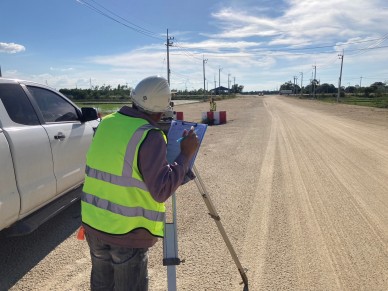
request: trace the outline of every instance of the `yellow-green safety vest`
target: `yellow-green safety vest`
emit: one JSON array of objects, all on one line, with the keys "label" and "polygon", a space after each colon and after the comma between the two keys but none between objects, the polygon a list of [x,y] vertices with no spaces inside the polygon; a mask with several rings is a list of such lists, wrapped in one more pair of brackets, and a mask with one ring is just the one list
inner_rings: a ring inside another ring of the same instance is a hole
[{"label": "yellow-green safety vest", "polygon": [[[162,237],[164,233],[165,204],[154,200],[145,183],[138,167],[138,154],[140,146],[150,130],[156,128],[143,119],[130,117],[117,112],[105,117],[99,125],[95,136],[86,156],[86,172],[81,203],[82,222],[89,226],[105,233],[117,235],[126,234],[137,228],[147,229],[152,235]],[[166,143],[167,141],[165,134],[160,130]]]}]

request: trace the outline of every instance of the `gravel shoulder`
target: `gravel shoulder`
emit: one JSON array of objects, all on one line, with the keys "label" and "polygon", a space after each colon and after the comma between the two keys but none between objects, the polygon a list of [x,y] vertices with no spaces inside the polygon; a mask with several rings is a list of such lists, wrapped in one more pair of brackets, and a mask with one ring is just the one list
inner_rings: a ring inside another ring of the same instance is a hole
[{"label": "gravel shoulder", "polygon": [[[217,109],[227,111],[227,125],[209,126],[195,164],[242,264],[246,268],[251,290],[388,290],[388,110],[319,102],[279,96],[244,96],[239,98],[217,102]],[[0,236],[1,249],[0,254],[0,272],[0,290],[88,290],[90,267],[87,243],[76,240],[76,229],[80,222],[79,205],[75,205],[29,236],[9,239]],[[181,187],[176,193],[177,204],[179,257],[186,262],[177,267],[177,290],[242,290],[240,275],[213,220],[209,217],[207,208],[193,181]],[[149,266],[150,290],[167,290],[167,269],[162,264],[162,241],[151,249]],[[208,103],[178,105],[175,110],[184,112],[184,120],[200,122],[201,112],[209,110]]]}]

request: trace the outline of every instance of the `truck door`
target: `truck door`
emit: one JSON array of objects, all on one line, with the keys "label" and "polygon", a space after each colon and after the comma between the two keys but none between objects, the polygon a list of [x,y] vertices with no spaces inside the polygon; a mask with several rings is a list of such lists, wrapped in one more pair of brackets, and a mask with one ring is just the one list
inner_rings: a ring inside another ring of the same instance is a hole
[{"label": "truck door", "polygon": [[41,87],[27,86],[28,90],[33,96],[43,116],[44,122],[43,126],[49,137],[54,164],[54,172],[57,182],[57,194],[59,195],[70,188],[82,183],[84,179],[84,175],[86,158],[86,153],[92,139],[94,131],[89,122],[81,123],[76,107],[60,95],[53,91]]},{"label": "truck door", "polygon": [[[17,211],[21,218],[25,216],[49,201],[56,195],[56,180],[53,173],[53,158],[51,152],[48,136],[44,128],[42,127],[30,101],[20,85],[16,83],[12,84],[6,84],[0,84],[0,120],[4,135],[8,142],[11,155],[14,167],[14,174],[16,178],[17,187],[20,197],[12,190],[8,193],[2,193],[6,190],[1,186],[1,195],[9,195],[8,199],[14,199],[15,195],[20,201],[20,211]],[[1,173],[10,169],[3,169],[3,157],[1,157]]]},{"label": "truck door", "polygon": [[7,141],[1,128],[0,129],[0,152],[1,168],[0,183],[1,187],[0,192],[0,230],[8,226],[18,219],[19,215],[20,205],[20,200],[17,189],[12,159],[10,149]]}]

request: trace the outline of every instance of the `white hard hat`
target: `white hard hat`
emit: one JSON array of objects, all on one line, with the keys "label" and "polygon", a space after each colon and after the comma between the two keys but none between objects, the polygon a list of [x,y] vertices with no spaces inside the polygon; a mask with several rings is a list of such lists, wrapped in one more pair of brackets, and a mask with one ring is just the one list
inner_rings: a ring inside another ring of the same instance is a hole
[{"label": "white hard hat", "polygon": [[138,83],[136,87],[132,90],[131,94],[131,98],[134,104],[142,109],[146,111],[153,112],[165,112],[169,108],[171,100],[171,92],[168,83],[166,79],[160,76],[151,76],[144,79]]}]

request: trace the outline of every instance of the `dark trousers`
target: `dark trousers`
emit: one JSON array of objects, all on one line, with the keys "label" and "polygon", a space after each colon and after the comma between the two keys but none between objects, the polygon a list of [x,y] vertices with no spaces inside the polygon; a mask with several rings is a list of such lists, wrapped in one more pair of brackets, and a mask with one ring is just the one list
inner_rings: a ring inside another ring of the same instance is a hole
[{"label": "dark trousers", "polygon": [[100,290],[131,291],[144,291],[148,290],[148,274],[147,270],[148,256],[148,249],[128,248],[107,244],[96,237],[86,233],[86,238],[89,245],[92,264],[91,279],[91,290],[94,291]]}]

